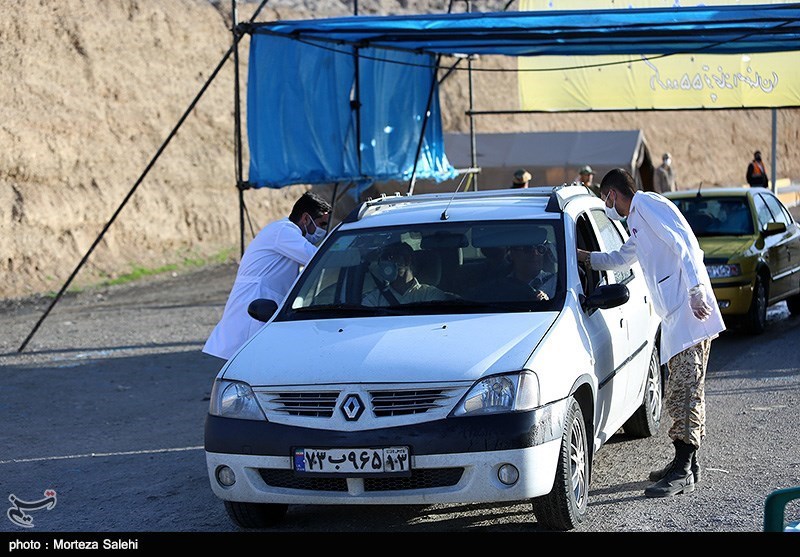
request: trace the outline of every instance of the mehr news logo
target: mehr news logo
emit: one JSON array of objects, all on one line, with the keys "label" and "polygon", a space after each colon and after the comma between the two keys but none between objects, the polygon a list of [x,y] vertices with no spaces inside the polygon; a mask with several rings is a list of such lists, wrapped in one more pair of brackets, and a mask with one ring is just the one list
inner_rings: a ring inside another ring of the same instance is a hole
[{"label": "mehr news logo", "polygon": [[28,528],[34,527],[33,516],[27,512],[43,510],[51,510],[56,506],[57,498],[56,491],[51,489],[44,490],[44,498],[34,501],[23,501],[11,493],[8,498],[12,505],[7,511],[7,518],[14,524],[21,527]]}]

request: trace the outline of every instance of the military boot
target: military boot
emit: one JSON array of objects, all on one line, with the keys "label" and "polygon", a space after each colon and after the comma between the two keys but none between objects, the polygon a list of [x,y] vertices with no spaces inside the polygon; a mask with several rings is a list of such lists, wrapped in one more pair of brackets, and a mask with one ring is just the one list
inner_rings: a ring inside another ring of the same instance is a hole
[{"label": "military boot", "polygon": [[694,481],[694,475],[692,471],[692,461],[696,451],[696,446],[677,440],[674,443],[676,452],[675,457],[669,469],[663,477],[654,484],[645,489],[645,497],[668,497],[683,493],[688,493],[693,492],[695,488]]},{"label": "military boot", "polygon": [[[674,458],[664,467],[660,469],[651,471],[648,477],[649,480],[655,482],[664,477],[669,471],[674,464],[676,458]],[[697,455],[697,450],[692,456],[691,469],[694,476],[694,483],[697,484],[700,480],[700,472]]]}]

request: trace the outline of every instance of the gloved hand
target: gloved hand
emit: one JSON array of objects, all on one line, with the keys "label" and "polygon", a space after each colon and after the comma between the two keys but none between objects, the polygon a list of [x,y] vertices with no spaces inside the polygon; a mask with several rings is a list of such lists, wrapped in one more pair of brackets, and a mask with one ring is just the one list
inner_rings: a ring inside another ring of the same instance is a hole
[{"label": "gloved hand", "polygon": [[705,292],[700,283],[689,290],[690,298],[690,306],[694,315],[698,320],[703,321],[707,319],[711,314],[712,309],[706,301]]}]

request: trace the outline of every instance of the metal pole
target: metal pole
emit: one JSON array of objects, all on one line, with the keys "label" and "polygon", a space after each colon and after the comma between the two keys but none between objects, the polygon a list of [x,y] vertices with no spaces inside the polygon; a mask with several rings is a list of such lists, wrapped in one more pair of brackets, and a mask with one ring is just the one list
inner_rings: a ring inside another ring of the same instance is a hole
[{"label": "metal pole", "polygon": [[[130,190],[71,274],[48,307],[18,349],[18,352],[22,352],[53,308],[61,298],[79,271],[99,244],[105,234],[144,179],[194,108],[233,52],[235,47],[231,46],[217,65],[164,141]],[[254,21],[268,0],[263,0],[250,19],[251,24]]]},{"label": "metal pole", "polygon": [[240,225],[240,257],[244,255],[245,247],[245,215],[243,169],[242,141],[241,124],[240,91],[239,66],[238,34],[237,27],[238,22],[237,11],[237,0],[232,0],[231,4],[232,30],[232,42],[234,61],[234,129],[235,137],[234,148],[235,154],[236,182],[238,194]]},{"label": "metal pole", "polygon": [[[477,167],[477,154],[476,137],[474,116],[472,114],[474,107],[472,58],[470,55],[468,61],[468,82],[469,104],[470,116],[469,114],[470,147],[471,161],[470,165],[473,169]],[[478,187],[479,175],[475,173],[470,181],[474,191],[478,191]],[[467,13],[471,12],[471,0],[467,0]]]},{"label": "metal pole", "polygon": [[771,177],[772,191],[777,194],[777,117],[777,109],[772,107],[772,138],[771,161]]}]

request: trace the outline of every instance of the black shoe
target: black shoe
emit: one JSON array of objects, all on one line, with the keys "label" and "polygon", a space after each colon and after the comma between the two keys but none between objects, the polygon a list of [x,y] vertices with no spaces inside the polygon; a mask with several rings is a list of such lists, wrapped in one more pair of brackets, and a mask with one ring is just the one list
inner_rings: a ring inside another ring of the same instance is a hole
[{"label": "black shoe", "polygon": [[[666,466],[660,469],[651,471],[648,477],[649,480],[655,482],[663,478],[670,470],[674,463],[675,459],[673,458]],[[693,474],[693,479],[695,484],[699,483],[700,479],[700,470],[697,458],[697,452],[695,452],[692,458],[691,466],[691,470]]]},{"label": "black shoe", "polygon": [[654,484],[645,489],[644,493],[646,497],[668,497],[680,494],[693,492],[695,488],[694,475],[692,471],[692,464],[696,449],[693,445],[685,443],[681,441],[674,441],[676,455],[664,476]]}]

